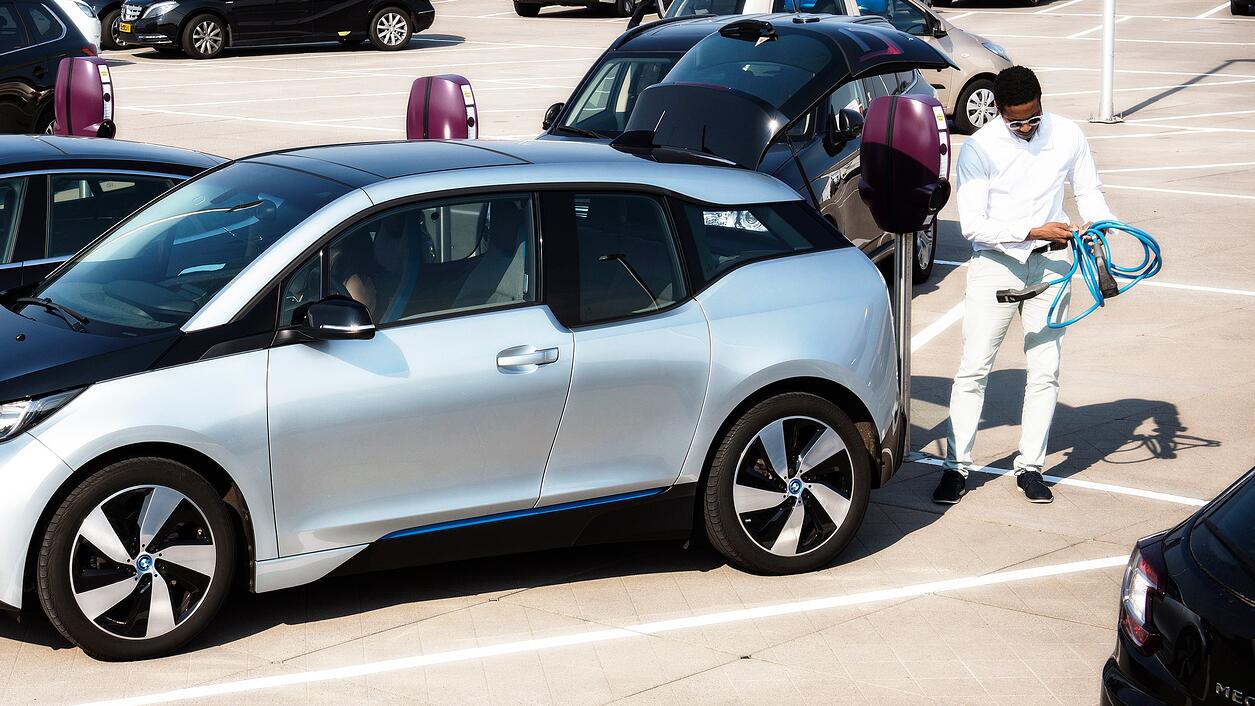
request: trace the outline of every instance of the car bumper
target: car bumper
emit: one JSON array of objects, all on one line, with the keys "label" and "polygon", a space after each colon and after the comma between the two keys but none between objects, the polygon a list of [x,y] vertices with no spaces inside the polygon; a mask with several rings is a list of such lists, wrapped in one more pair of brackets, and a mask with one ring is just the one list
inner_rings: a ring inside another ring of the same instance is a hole
[{"label": "car bumper", "polygon": [[430,11],[421,11],[416,14],[414,32],[421,32],[431,27],[434,22],[435,14],[434,10]]},{"label": "car bumper", "polygon": [[1148,693],[1120,670],[1119,666],[1114,657],[1107,661],[1102,672],[1100,701],[1103,706],[1166,706],[1166,702]]},{"label": "car bumper", "polygon": [[65,463],[40,442],[28,434],[23,434],[0,444],[0,475],[4,480],[4,492],[0,494],[0,603],[6,609],[21,610],[28,552],[33,534],[49,501],[71,472]]},{"label": "car bumper", "polygon": [[[119,37],[122,42],[129,45],[150,46],[176,46],[179,41],[179,28],[177,24],[163,22],[161,18],[147,18],[128,22],[120,22]],[[126,31],[129,25],[130,31]]]}]

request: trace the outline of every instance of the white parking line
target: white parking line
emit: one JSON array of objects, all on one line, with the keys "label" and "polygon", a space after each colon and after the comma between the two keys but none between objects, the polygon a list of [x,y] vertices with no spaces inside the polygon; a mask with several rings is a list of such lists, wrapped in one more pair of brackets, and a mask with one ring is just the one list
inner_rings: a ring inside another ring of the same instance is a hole
[{"label": "white parking line", "polygon": [[[1243,79],[1238,79],[1230,81],[1217,81],[1205,83],[1186,83],[1165,85],[1133,87],[1114,89],[1114,92],[1119,93],[1180,89],[1207,88],[1243,84],[1255,83],[1255,77]],[[1099,89],[1044,93],[1044,97],[1054,97],[1099,94]]]},{"label": "white parking line", "polygon": [[1255,200],[1255,195],[1211,192],[1138,186],[1103,184],[1104,188],[1123,190],[1139,191],[1194,196],[1198,196],[1247,200]]},{"label": "white parking line", "polygon": [[[1134,19],[1171,20],[1190,20],[1236,22],[1253,22],[1255,18],[1245,17],[1201,17],[1195,16],[1132,14],[1128,16]],[[973,10],[971,14],[992,15],[1006,15],[1023,17],[1024,13],[1020,12],[1003,10]],[[1086,13],[1082,12],[1072,13],[1059,12],[1054,14],[1055,17],[1102,17],[1102,13]],[[1043,10],[1033,14],[1044,14]]]},{"label": "white parking line", "polygon": [[1193,169],[1201,169],[1222,168],[1255,166],[1255,162],[1248,161],[1246,162],[1232,162],[1191,165],[1181,165],[1146,167],[1107,169],[1098,170],[1100,174],[1113,173],[1123,173],[1157,171],[1173,171]]},{"label": "white parking line", "polygon": [[546,638],[539,638],[367,663],[358,665],[301,672],[193,687],[135,697],[94,702],[91,706],[137,706],[193,699],[202,699],[290,686],[357,678],[372,675],[501,656],[544,651],[564,647],[602,643],[682,630],[799,614],[1004,584],[1124,566],[1129,558],[1123,555],[1023,569],[999,571],[985,575],[923,583],[887,589],[742,609]]},{"label": "white parking line", "polygon": [[[1197,72],[1193,71],[1170,71],[1127,69],[1115,69],[1115,73],[1130,74],[1149,74],[1157,76],[1178,76],[1201,77],[1208,76],[1230,78],[1255,78],[1255,74],[1229,73],[1218,71]],[[1089,67],[1032,66],[1034,70],[1039,72],[1056,71],[1091,72],[1098,72],[1102,69]]]},{"label": "white parking line", "polygon": [[[1096,26],[1067,36],[1068,39],[1075,39],[1083,37],[1092,33],[1100,31],[1103,29],[1104,25],[1101,24]],[[1119,24],[1130,19],[1130,16],[1121,16],[1115,20],[1115,24]]]},{"label": "white parking line", "polygon": [[1047,14],[1052,13],[1057,10],[1065,8],[1077,4],[1083,0],[1070,0],[1061,4],[1052,4],[1045,8],[1035,12],[1035,14]]},{"label": "white parking line", "polygon": [[[316,122],[287,120],[240,116],[178,111],[149,108],[132,108],[144,112],[173,115],[188,117],[196,117],[229,121],[242,121],[319,128],[325,128],[330,127]],[[336,128],[351,129],[398,134],[404,134],[405,130],[401,128],[390,128],[355,125],[341,125]]]},{"label": "white parking line", "polygon": [[[1148,39],[1116,38],[1115,42],[1159,44],[1225,46],[1255,46],[1255,42],[1234,42],[1183,40]],[[1055,41],[1069,39],[1074,39],[1080,41],[1101,41],[1102,37],[1091,37],[1085,36],[1077,37],[1042,35],[1018,34],[998,34],[990,33],[983,36],[994,38],[1011,38],[1048,40]]]},{"label": "white parking line", "polygon": [[[1208,501],[1200,499],[1127,487],[1048,475],[1042,475],[1043,479],[1055,485],[1065,485],[1156,500],[1197,507],[1205,505]],[[972,466],[970,470],[986,474],[1002,476],[1015,476],[1014,470],[982,466]],[[939,458],[925,456],[907,460],[927,465],[944,466],[944,461]]]},{"label": "white parking line", "polygon": [[961,301],[938,319],[929,325],[923,331],[911,337],[911,352],[914,353],[942,333],[952,325],[964,318],[965,304]]},{"label": "white parking line", "polygon": [[954,22],[977,13],[969,11],[961,13],[951,16],[948,14],[943,14],[943,15],[947,21]]},{"label": "white parking line", "polygon": [[1232,111],[1213,112],[1163,117],[1132,119],[1124,121],[1127,123],[1139,123],[1160,122],[1180,120],[1187,120],[1205,117],[1219,117],[1237,115],[1255,114],[1255,110],[1236,110]]},{"label": "white parking line", "polygon": [[[1221,288],[1197,285],[1192,285],[1157,281],[1153,280],[1143,280],[1139,286],[1174,289],[1197,292],[1238,296],[1255,297],[1255,291],[1229,288]],[[934,264],[947,266],[964,267],[968,265],[968,261],[953,261],[937,259]]]},{"label": "white parking line", "polygon": [[1220,11],[1229,7],[1231,3],[1225,2],[1207,11],[1196,16],[1194,19],[1200,19],[1209,17]]}]

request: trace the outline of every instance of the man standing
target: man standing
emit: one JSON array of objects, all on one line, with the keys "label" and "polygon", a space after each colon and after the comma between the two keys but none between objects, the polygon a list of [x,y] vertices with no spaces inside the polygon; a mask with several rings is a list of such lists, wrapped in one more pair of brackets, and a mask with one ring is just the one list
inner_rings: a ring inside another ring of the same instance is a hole
[{"label": "man standing", "polygon": [[[1026,378],[1018,457],[1013,461],[1018,485],[1031,503],[1050,503],[1053,495],[1042,479],[1048,436],[1058,397],[1061,343],[1064,331],[1047,327],[1048,311],[1061,284],[1021,303],[998,303],[996,291],[1024,289],[1067,274],[1070,264],[1069,240],[1074,229],[1062,207],[1065,182],[1070,182],[1081,217],[1090,222],[1114,218],[1107,206],[1088,144],[1080,128],[1068,119],[1043,112],[1039,80],[1030,69],[1016,65],[999,73],[993,90],[1000,115],[976,132],[963,146],[956,165],[957,199],[962,232],[974,249],[967,273],[962,359],[952,387],[947,455],[942,476],[932,498],[936,503],[955,504],[963,497],[976,433],[981,418],[988,375],[1014,314],[1019,311],[1024,331]],[[1066,317],[1067,303],[1065,299],[1055,317]]]}]

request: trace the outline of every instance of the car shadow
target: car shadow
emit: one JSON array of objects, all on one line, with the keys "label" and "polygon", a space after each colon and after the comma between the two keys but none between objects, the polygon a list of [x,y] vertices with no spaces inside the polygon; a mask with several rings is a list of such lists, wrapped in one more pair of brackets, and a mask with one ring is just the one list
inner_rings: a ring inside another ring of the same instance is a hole
[{"label": "car shadow", "polygon": [[[373,47],[368,40],[356,43],[344,44],[336,41],[283,45],[272,45],[253,47],[233,47],[225,49],[220,57],[225,59],[234,58],[272,56],[366,52],[383,53]],[[466,38],[460,35],[442,34],[420,34],[415,36],[403,51],[442,48],[459,45],[465,42]],[[140,48],[134,56],[146,59],[164,61],[198,61],[176,51],[168,52]],[[208,60],[208,66],[215,60]]]}]

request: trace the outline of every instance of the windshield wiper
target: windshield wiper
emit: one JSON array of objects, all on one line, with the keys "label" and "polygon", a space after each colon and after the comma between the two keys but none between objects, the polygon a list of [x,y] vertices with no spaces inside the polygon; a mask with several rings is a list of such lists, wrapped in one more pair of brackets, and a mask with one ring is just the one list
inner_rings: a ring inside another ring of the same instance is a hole
[{"label": "windshield wiper", "polygon": [[75,332],[85,332],[84,324],[91,323],[88,318],[70,308],[55,302],[49,298],[25,297],[15,299],[15,304],[21,304],[39,306],[63,319]]},{"label": "windshield wiper", "polygon": [[568,125],[560,125],[552,128],[552,132],[556,134],[568,134],[597,139],[602,139],[609,136],[592,130]]}]

